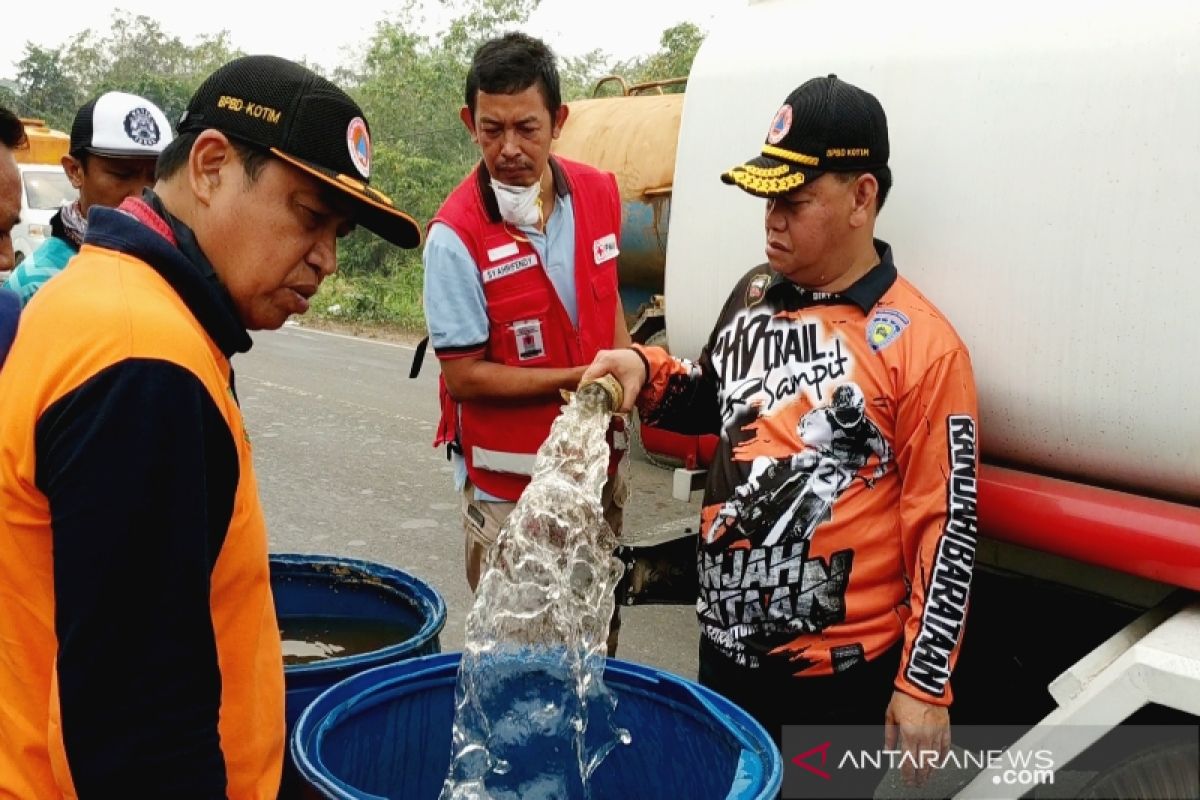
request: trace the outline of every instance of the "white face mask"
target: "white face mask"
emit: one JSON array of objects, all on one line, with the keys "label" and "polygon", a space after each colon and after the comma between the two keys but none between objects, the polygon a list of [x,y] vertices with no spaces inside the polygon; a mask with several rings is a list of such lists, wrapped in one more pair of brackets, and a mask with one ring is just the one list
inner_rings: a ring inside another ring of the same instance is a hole
[{"label": "white face mask", "polygon": [[511,224],[518,226],[532,226],[538,224],[541,218],[540,197],[541,181],[536,181],[530,186],[511,186],[492,179],[491,184],[494,191],[502,218]]}]

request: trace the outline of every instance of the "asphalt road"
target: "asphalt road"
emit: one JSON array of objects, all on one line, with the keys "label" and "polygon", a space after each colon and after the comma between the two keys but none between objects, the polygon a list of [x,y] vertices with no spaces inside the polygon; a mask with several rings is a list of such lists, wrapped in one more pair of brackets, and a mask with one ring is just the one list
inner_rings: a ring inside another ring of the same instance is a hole
[{"label": "asphalt road", "polygon": [[[428,354],[420,378],[407,378],[415,349],[408,345],[341,335],[290,325],[277,332],[255,334],[252,351],[234,358],[237,389],[255,453],[255,464],[273,553],[317,553],[364,559],[392,565],[424,579],[443,595],[449,615],[440,639],[443,651],[459,650],[463,647],[465,618],[473,600],[463,574],[463,536],[451,469],[443,451],[431,447],[437,416],[437,360]],[[693,608],[680,605],[625,607],[618,657],[695,678],[698,634]],[[628,536],[643,536],[667,526],[695,526],[699,513],[698,496],[688,504],[671,497],[671,473],[635,458],[631,475],[633,492],[625,514]]]}]

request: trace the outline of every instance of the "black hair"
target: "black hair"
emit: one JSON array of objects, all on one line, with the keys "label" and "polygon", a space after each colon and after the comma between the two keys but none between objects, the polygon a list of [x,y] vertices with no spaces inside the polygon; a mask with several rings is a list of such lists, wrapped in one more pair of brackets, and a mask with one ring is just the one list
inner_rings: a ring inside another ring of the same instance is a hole
[{"label": "black hair", "polygon": [[466,105],[474,117],[476,96],[481,91],[491,94],[517,94],[537,84],[553,120],[561,104],[560,80],[553,51],[542,40],[517,32],[511,32],[483,44],[475,52],[467,76],[465,92]]},{"label": "black hair", "polygon": [[870,172],[877,180],[879,187],[876,199],[876,208],[877,212],[881,210],[892,186],[892,173],[889,167],[885,166],[877,170]]},{"label": "black hair", "polygon": [[877,213],[881,210],[892,186],[892,174],[889,166],[885,166],[875,170],[851,172],[838,172],[828,173],[835,176],[844,183],[848,183],[865,174],[869,174],[875,177],[878,187],[876,198],[875,207]]},{"label": "black hair", "polygon": [[23,147],[27,141],[24,125],[18,116],[5,107],[0,106],[0,143],[10,149],[17,149]]},{"label": "black hair", "polygon": [[[199,132],[187,132],[179,135],[169,143],[159,156],[156,165],[155,180],[168,180],[186,165],[193,145],[198,137]],[[243,168],[248,182],[253,183],[258,177],[264,167],[273,156],[267,151],[232,137],[228,137],[243,164]]]}]

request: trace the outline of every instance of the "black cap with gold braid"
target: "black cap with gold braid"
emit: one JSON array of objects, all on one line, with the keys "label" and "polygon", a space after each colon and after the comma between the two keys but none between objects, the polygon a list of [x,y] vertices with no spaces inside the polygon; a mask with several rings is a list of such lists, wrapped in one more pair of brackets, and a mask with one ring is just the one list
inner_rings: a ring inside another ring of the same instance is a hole
[{"label": "black cap with gold braid", "polygon": [[722,182],[735,185],[753,195],[770,198],[789,194],[827,172],[871,172],[887,168],[889,147],[886,117],[878,100],[867,92],[830,75],[808,80],[790,94],[773,118],[760,155],[721,174]]},{"label": "black cap with gold braid", "polygon": [[397,246],[412,248],[421,244],[421,229],[411,217],[398,209],[389,197],[369,185],[372,156],[371,134],[363,111],[347,94],[331,82],[303,66],[279,57],[258,55],[238,58],[219,68],[206,79],[192,97],[177,128],[180,134],[214,129],[267,151],[342,192],[353,201],[353,220]]}]

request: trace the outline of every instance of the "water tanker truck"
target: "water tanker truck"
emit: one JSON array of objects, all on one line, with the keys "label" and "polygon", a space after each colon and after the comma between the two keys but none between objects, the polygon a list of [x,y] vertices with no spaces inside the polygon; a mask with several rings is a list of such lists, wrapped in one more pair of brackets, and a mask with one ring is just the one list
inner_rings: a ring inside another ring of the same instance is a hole
[{"label": "water tanker truck", "polygon": [[27,146],[13,151],[17,164],[37,164],[58,165],[62,156],[68,154],[70,138],[66,132],[51,129],[43,119],[20,117],[26,135]]},{"label": "water tanker truck", "polygon": [[598,93],[606,83],[618,82],[622,88],[622,95],[571,102],[569,120],[555,144],[554,151],[583,162],[602,166],[616,175],[622,199],[622,243],[618,263],[622,302],[637,341],[665,342],[662,295],[676,150],[685,94],[664,92],[664,87],[685,82],[681,79],[628,86],[617,76],[609,76],[596,86]]},{"label": "water tanker truck", "polygon": [[[625,202],[622,272],[627,312],[651,294],[662,294],[634,326],[679,356],[697,356],[735,279],[764,259],[763,203],[719,182],[719,173],[755,153],[781,100],[804,79],[832,73],[877,95],[888,113],[895,185],[876,229],[893,247],[899,268],[951,319],[971,350],[979,390],[983,463],[978,482],[979,533],[970,617],[955,681],[954,723],[1015,724],[1025,731],[1013,750],[1048,743],[1080,763],[1121,723],[1165,722],[1192,727],[1182,743],[1157,743],[1131,761],[1078,771],[1097,792],[1129,780],[1122,796],[1161,797],[1164,785],[1195,796],[1198,765],[1195,728],[1200,716],[1200,374],[1195,334],[1200,318],[1200,91],[1200,5],[1154,0],[1140,2],[970,4],[863,0],[850,6],[788,0],[764,0],[733,9],[715,22],[697,55],[684,95],[628,96],[575,103],[558,151],[616,172]],[[986,769],[958,792],[961,797],[1021,796],[1029,786],[1003,785]]]}]

